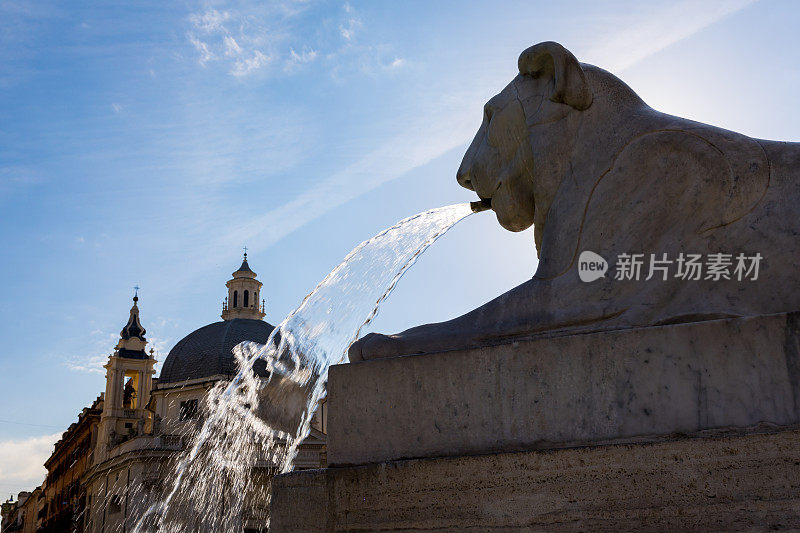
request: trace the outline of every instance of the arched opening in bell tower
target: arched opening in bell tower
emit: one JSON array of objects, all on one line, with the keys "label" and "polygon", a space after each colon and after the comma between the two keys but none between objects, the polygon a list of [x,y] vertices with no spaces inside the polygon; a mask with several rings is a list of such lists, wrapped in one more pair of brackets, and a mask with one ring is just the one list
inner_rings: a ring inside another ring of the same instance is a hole
[{"label": "arched opening in bell tower", "polygon": [[238,291],[234,291],[233,294],[233,308],[236,308],[238,305]]},{"label": "arched opening in bell tower", "polygon": [[134,409],[138,408],[140,383],[139,382],[139,371],[130,371],[124,372],[122,379],[122,403],[121,407],[124,409]]},{"label": "arched opening in bell tower", "polygon": [[244,308],[248,308],[249,306],[249,291],[247,290],[244,291],[243,306]]}]

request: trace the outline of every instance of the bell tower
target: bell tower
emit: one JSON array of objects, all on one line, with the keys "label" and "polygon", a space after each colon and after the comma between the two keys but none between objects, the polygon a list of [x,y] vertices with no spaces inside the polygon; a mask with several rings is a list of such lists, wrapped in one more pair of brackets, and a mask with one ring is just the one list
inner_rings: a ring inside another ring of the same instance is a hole
[{"label": "bell tower", "polygon": [[225,321],[240,318],[261,320],[265,315],[263,301],[259,300],[262,283],[256,279],[257,274],[250,269],[247,260],[247,252],[245,247],[244,259],[239,269],[232,274],[232,279],[227,282],[228,296],[223,303],[222,317]]},{"label": "bell tower", "polygon": [[155,361],[152,349],[149,355],[145,350],[147,342],[145,335],[146,331],[140,322],[138,304],[138,286],[137,293],[133,298],[133,303],[127,323],[120,333],[120,339],[106,365],[106,387],[95,455],[101,462],[107,457],[109,449],[126,440],[143,434],[145,425],[151,413],[146,409],[152,388]]}]

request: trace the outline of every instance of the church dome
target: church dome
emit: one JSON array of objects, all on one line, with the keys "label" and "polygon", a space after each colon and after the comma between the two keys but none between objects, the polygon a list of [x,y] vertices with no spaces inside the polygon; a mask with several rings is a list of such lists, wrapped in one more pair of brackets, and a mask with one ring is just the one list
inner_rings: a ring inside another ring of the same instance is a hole
[{"label": "church dome", "polygon": [[164,362],[159,379],[159,384],[171,383],[222,375],[233,378],[238,369],[231,349],[242,341],[254,341],[262,344],[266,343],[275,326],[262,320],[237,318],[213,323],[200,328],[186,336],[173,347]]}]

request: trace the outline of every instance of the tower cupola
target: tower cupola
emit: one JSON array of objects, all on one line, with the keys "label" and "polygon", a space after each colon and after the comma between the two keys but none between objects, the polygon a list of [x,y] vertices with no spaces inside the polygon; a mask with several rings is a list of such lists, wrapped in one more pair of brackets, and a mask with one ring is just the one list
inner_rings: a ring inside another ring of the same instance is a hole
[{"label": "tower cupola", "polygon": [[256,279],[257,275],[248,265],[246,249],[245,250],[243,261],[240,267],[232,274],[232,278],[226,284],[228,291],[228,296],[223,303],[223,308],[221,316],[225,321],[237,318],[244,318],[261,320],[265,315],[263,301],[259,300],[262,283]]},{"label": "tower cupola", "polygon": [[121,357],[137,359],[146,359],[150,356],[145,352],[145,347],[147,343],[145,336],[146,330],[141,324],[139,317],[138,300],[138,289],[136,294],[133,298],[133,305],[130,312],[128,321],[120,333],[120,339],[115,349],[115,355]]},{"label": "tower cupola", "polygon": [[146,332],[139,319],[138,296],[138,286],[136,290],[128,321],[120,333],[120,339],[106,365],[106,389],[95,451],[95,459],[100,463],[107,458],[111,448],[127,440],[144,434],[145,425],[151,418],[151,414],[147,407],[152,389],[155,360],[152,349],[149,355],[145,350],[147,343],[145,336]]}]

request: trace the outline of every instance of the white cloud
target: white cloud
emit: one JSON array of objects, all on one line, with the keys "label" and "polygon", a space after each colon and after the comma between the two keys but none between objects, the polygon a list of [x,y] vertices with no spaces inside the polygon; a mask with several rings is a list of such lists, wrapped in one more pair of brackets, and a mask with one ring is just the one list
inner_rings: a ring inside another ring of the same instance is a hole
[{"label": "white cloud", "polygon": [[311,7],[312,3],[302,0],[291,2],[272,2],[236,3],[236,9],[225,10],[207,9],[189,15],[188,19],[190,26],[186,36],[198,54],[197,60],[203,67],[215,61],[226,67],[229,74],[238,77],[244,77],[257,72],[273,63],[279,67],[269,72],[293,74],[321,55],[330,60],[332,68],[337,69],[343,56],[360,56],[374,52],[370,46],[353,46],[357,31],[364,27],[351,5],[345,3],[339,21],[329,26],[320,26],[322,32],[309,38],[307,27],[301,25],[302,20],[299,16]]},{"label": "white cloud", "polygon": [[115,103],[111,103],[112,107],[115,113],[118,113],[122,111],[123,107],[121,104]]},{"label": "white cloud", "polygon": [[339,31],[342,38],[349,42],[354,38],[356,30],[362,26],[361,21],[355,15],[355,10],[349,2],[346,2],[343,6],[344,11],[348,16],[346,21],[339,25]]},{"label": "white cloud", "polygon": [[67,359],[64,363],[70,370],[83,373],[91,373],[105,375],[105,371],[103,367],[108,361],[109,354],[101,355],[93,354],[80,357],[72,357]]},{"label": "white cloud", "polygon": [[88,336],[88,343],[91,347],[87,353],[79,356],[73,356],[65,358],[63,364],[72,371],[84,373],[89,373],[105,375],[105,371],[103,367],[107,362],[109,356],[113,351],[119,339],[119,333],[110,332],[94,329]]},{"label": "white cloud", "polygon": [[463,98],[447,107],[433,110],[423,118],[410,124],[404,131],[378,147],[364,157],[319,183],[314,187],[287,203],[228,231],[219,246],[230,247],[244,241],[258,243],[258,249],[267,248],[287,235],[334,208],[408,172],[425,164],[469,140],[475,125],[474,114],[463,113],[463,104],[475,98]]},{"label": "white cloud", "polygon": [[267,56],[258,50],[255,49],[251,57],[238,59],[234,64],[230,74],[239,77],[245,76],[259,69],[270,62],[271,58]]},{"label": "white cloud", "polygon": [[225,55],[230,57],[238,55],[242,53],[242,49],[237,42],[232,36],[228,35],[224,37],[225,51]]},{"label": "white cloud", "polygon": [[53,451],[54,444],[61,438],[61,433],[40,436],[17,440],[6,440],[0,441],[0,480],[4,480],[2,488],[5,492],[15,494],[23,490],[32,490],[42,483],[46,474],[46,470],[43,465]]},{"label": "white cloud", "polygon": [[209,9],[203,13],[198,13],[190,15],[190,22],[198,29],[208,33],[220,31],[226,31],[223,23],[229,19],[230,19],[230,13],[226,12],[220,12],[214,9]]},{"label": "white cloud", "polygon": [[670,46],[697,33],[707,27],[755,2],[757,0],[706,0],[701,3],[691,0],[681,0],[660,5],[655,12],[649,8],[649,4],[643,4],[645,9],[629,14],[627,23],[617,31],[608,32],[609,37],[596,44],[579,58],[583,61],[600,66],[607,70],[617,73]]},{"label": "white cloud", "polygon": [[[287,203],[228,232],[236,240],[229,242],[224,237],[222,246],[234,246],[243,240],[260,243],[260,248],[266,248],[292,232],[334,208],[439,157],[448,151],[467,142],[477,126],[474,120],[474,108],[479,105],[481,91],[477,88],[469,94],[454,95],[447,110],[440,108],[423,114],[426,118],[378,147],[371,153],[336,173]],[[604,67],[615,60],[612,68],[620,69],[625,68],[680,40],[688,37],[749,4],[754,0],[720,1],[711,3],[708,9],[698,14],[686,25],[686,13],[676,8],[668,8],[657,33],[646,20],[621,32],[626,39],[615,37],[589,55],[607,58],[596,63]],[[395,57],[389,68],[400,68],[406,60]],[[508,80],[496,79],[494,83],[499,91]],[[681,9],[688,9],[688,2],[682,2]],[[493,83],[488,74],[486,82]]]},{"label": "white cloud", "polygon": [[[88,336],[88,342],[92,347],[87,353],[77,356],[67,357],[63,363],[70,371],[94,374],[105,375],[104,367],[118,342],[119,338],[119,332],[105,332],[97,329],[90,332]],[[148,343],[146,349],[148,353],[153,348],[162,363],[172,345],[172,339],[158,337],[151,335],[146,336]],[[163,318],[158,323],[159,328],[163,329],[168,324]]]},{"label": "white cloud", "polygon": [[298,54],[292,47],[289,57],[284,67],[284,71],[291,72],[303,65],[311,62],[316,59],[318,54],[316,50],[310,49]]},{"label": "white cloud", "polygon": [[292,61],[300,63],[306,63],[312,61],[316,58],[317,54],[316,50],[308,50],[298,54],[294,49],[290,49],[290,56]]},{"label": "white cloud", "polygon": [[354,18],[350,18],[344,23],[339,25],[340,35],[347,41],[351,41],[355,37],[356,29],[360,27],[361,23],[358,19]]},{"label": "white cloud", "polygon": [[4,200],[19,191],[48,182],[48,178],[39,171],[41,170],[34,166],[20,165],[0,165],[0,200]]},{"label": "white cloud", "polygon": [[190,34],[189,39],[192,44],[200,54],[200,58],[198,60],[199,63],[204,66],[207,62],[215,59],[216,57],[209,49],[208,45],[204,42],[198,39],[194,36]]},{"label": "white cloud", "polygon": [[[203,66],[212,61],[217,61],[227,59],[233,62],[229,71],[231,75],[238,77],[246,76],[262,68],[271,61],[271,57],[256,46],[265,42],[262,30],[257,29],[253,35],[252,18],[247,16],[226,11],[221,12],[215,9],[208,9],[203,12],[190,15],[189,20],[193,27],[193,31],[188,34],[190,42],[200,54],[198,61]],[[192,32],[198,32],[204,35],[203,41]],[[235,32],[229,28],[236,28]]]}]

